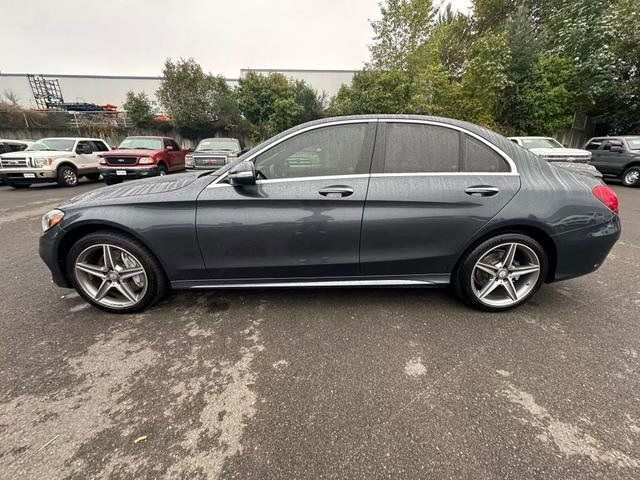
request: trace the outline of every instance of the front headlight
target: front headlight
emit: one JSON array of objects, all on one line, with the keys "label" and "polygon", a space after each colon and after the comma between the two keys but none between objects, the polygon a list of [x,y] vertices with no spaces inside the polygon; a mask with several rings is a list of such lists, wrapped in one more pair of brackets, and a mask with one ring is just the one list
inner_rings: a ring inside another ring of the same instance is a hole
[{"label": "front headlight", "polygon": [[141,157],[140,159],[139,157],[138,163],[142,165],[147,164],[153,164],[154,162],[153,158],[149,157]]},{"label": "front headlight", "polygon": [[35,168],[41,168],[45,166],[49,166],[53,164],[53,159],[51,158],[32,158],[31,161],[31,165]]},{"label": "front headlight", "polygon": [[64,216],[64,212],[58,209],[54,209],[42,216],[42,225],[43,233],[61,222]]}]

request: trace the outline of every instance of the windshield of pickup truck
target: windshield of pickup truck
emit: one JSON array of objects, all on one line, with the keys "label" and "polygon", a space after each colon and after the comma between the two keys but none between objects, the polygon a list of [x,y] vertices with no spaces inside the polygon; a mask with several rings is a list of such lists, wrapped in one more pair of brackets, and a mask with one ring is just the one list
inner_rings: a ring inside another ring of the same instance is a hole
[{"label": "windshield of pickup truck", "polygon": [[640,150],[640,137],[636,137],[638,138],[633,138],[627,139],[627,142],[630,150]]},{"label": "windshield of pickup truck", "polygon": [[200,142],[195,150],[196,152],[221,150],[236,151],[240,150],[239,142],[235,139],[213,138],[205,139]]},{"label": "windshield of pickup truck", "polygon": [[125,138],[118,147],[118,149],[131,149],[154,150],[162,150],[162,139],[140,138]]},{"label": "windshield of pickup truck", "polygon": [[72,151],[75,143],[74,139],[46,138],[45,139],[41,139],[32,144],[27,150],[34,151]]},{"label": "windshield of pickup truck", "polygon": [[564,148],[564,146],[554,139],[550,138],[521,138],[522,146],[527,149],[536,148]]}]

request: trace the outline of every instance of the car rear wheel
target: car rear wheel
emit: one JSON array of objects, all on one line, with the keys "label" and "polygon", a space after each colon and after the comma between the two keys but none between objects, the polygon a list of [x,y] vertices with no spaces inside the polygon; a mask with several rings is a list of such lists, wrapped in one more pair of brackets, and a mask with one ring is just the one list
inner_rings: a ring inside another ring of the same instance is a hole
[{"label": "car rear wheel", "polygon": [[546,276],[548,265],[547,255],[541,245],[530,237],[519,234],[502,234],[483,242],[468,253],[462,260],[454,276],[455,289],[459,296],[468,304],[475,308],[488,311],[499,311],[511,309],[525,302],[535,294],[542,284]]},{"label": "car rear wheel", "polygon": [[64,165],[58,168],[57,177],[57,182],[59,186],[65,187],[69,187],[76,186],[78,182],[78,177],[77,173],[75,169],[67,165]]},{"label": "car rear wheel", "polygon": [[640,166],[632,166],[625,171],[622,176],[622,185],[629,187],[640,187]]},{"label": "car rear wheel", "polygon": [[103,310],[113,313],[130,313],[140,311],[154,304],[164,296],[167,290],[167,283],[162,267],[150,251],[139,242],[123,234],[105,231],[90,234],[82,238],[73,245],[67,258],[67,271],[74,287],[86,301]]}]

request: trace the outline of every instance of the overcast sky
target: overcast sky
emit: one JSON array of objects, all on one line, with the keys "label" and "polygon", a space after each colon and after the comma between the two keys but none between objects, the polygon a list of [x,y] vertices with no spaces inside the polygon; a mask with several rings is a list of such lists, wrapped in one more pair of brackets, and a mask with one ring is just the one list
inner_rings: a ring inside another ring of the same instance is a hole
[{"label": "overcast sky", "polygon": [[[93,0],[0,0],[0,71],[16,73],[50,73],[128,75],[159,75],[165,58],[193,57],[208,71],[237,79],[240,68],[357,69],[368,59],[368,46],[373,38],[369,20],[379,16],[378,0]],[[471,0],[450,0],[457,9],[467,9]]]}]

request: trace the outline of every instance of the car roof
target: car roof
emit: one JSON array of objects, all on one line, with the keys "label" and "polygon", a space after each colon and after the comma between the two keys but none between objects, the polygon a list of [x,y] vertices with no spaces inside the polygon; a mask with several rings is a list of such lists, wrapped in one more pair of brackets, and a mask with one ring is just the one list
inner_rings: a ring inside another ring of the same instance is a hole
[{"label": "car roof", "polygon": [[85,137],[43,137],[37,140],[37,141],[46,139],[65,140],[79,140],[98,141],[103,141],[105,140],[99,138]]},{"label": "car roof", "polygon": [[138,136],[134,135],[132,136],[127,136],[126,138],[146,139],[154,139],[158,140],[169,139],[174,140],[170,137],[158,136]]},{"label": "car roof", "polygon": [[208,138],[204,138],[200,141],[209,140],[231,140],[238,141],[238,139],[233,137],[206,137]]},{"label": "car roof", "polygon": [[29,144],[34,142],[34,140],[29,140],[11,139],[0,139],[0,142],[9,143],[14,143]]}]

